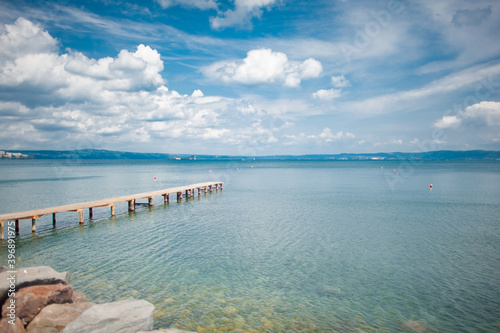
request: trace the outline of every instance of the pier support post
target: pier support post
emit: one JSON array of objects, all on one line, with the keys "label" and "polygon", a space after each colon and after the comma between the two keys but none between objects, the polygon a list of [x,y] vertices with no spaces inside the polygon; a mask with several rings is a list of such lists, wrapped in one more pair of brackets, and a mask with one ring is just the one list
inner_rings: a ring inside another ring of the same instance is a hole
[{"label": "pier support post", "polygon": [[53,223],[53,227],[56,227],[56,213],[53,213],[52,216]]},{"label": "pier support post", "polygon": [[202,195],[201,194],[201,188],[196,189],[198,190],[198,196]]},{"label": "pier support post", "polygon": [[220,190],[223,190],[223,183],[220,183]]},{"label": "pier support post", "polygon": [[209,192],[212,193],[213,191],[213,186],[211,185],[209,185]]},{"label": "pier support post", "polygon": [[115,216],[115,205],[113,204],[110,205],[111,209],[111,216]]},{"label": "pier support post", "polygon": [[78,213],[79,223],[82,224],[84,223],[83,210],[84,209],[78,209],[77,211]]},{"label": "pier support post", "polygon": [[182,200],[182,192],[177,192],[177,200]]},{"label": "pier support post", "polygon": [[15,231],[16,235],[19,235],[20,234],[19,219],[16,219],[15,222]]},{"label": "pier support post", "polygon": [[169,200],[169,194],[163,194],[164,200],[164,204],[168,204]]},{"label": "pier support post", "polygon": [[89,209],[89,218],[92,219],[93,217],[93,209],[91,206]]},{"label": "pier support post", "polygon": [[135,209],[135,200],[131,200],[129,201],[128,202],[128,208],[129,212],[134,211]]},{"label": "pier support post", "polygon": [[150,197],[149,196],[148,201],[149,206],[153,206],[154,205],[153,202],[153,197]]},{"label": "pier support post", "polygon": [[35,233],[36,231],[36,218],[37,220],[38,216],[33,216],[32,219],[32,233]]},{"label": "pier support post", "polygon": [[4,226],[3,221],[0,221],[0,240],[4,240]]}]

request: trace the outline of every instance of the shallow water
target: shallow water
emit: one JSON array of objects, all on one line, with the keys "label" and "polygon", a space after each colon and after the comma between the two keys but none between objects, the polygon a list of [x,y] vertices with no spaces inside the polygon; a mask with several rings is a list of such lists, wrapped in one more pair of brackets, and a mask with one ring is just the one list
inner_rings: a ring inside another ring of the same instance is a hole
[{"label": "shallow water", "polygon": [[[409,321],[417,322],[428,331],[500,331],[500,162],[428,162],[415,164],[383,161],[338,161],[316,162],[246,161],[228,162],[175,161],[0,161],[0,213],[4,213],[100,199],[213,180],[224,181],[224,190],[182,201],[163,205],[163,197],[157,197],[153,208],[138,206],[136,212],[128,214],[126,202],[116,207],[116,216],[111,219],[108,208],[95,208],[94,219],[79,227],[75,213],[58,214],[58,227],[53,230],[51,216],[41,217],[37,223],[37,234],[32,238],[29,220],[21,221],[21,238],[18,242],[17,266],[45,265],[72,273],[71,284],[94,302],[106,302],[130,297],[146,299],[155,305],[155,327],[173,327],[201,332],[314,332],[405,331]],[[1,264],[5,264],[6,249],[3,244]]]}]

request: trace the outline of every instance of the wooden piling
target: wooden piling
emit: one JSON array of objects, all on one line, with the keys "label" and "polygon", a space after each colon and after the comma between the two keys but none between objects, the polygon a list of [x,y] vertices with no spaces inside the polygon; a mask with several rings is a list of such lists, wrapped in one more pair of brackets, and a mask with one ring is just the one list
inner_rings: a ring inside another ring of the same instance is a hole
[{"label": "wooden piling", "polygon": [[0,221],[0,240],[4,240],[4,226],[3,221]]},{"label": "wooden piling", "polygon": [[183,195],[182,192],[181,190],[181,192],[177,192],[177,200],[182,200]]},{"label": "wooden piling", "polygon": [[153,197],[149,197],[148,200],[148,202],[149,206],[153,206],[154,205],[153,201]]},{"label": "wooden piling", "polygon": [[115,205],[114,204],[110,204],[111,210],[111,216],[115,216]]},{"label": "wooden piling", "polygon": [[169,202],[169,194],[163,194],[164,200],[164,204],[168,204]]},{"label": "wooden piling", "polygon": [[36,219],[39,217],[35,215],[35,216],[32,217],[32,233],[35,233],[36,231]]},{"label": "wooden piling", "polygon": [[92,219],[93,217],[93,209],[91,206],[89,209],[89,219]]},{"label": "wooden piling", "polygon": [[129,200],[128,203],[128,208],[129,212],[131,212],[135,210],[135,200]]},{"label": "wooden piling", "polygon": [[53,227],[57,226],[56,225],[56,213],[52,213]]},{"label": "wooden piling", "polygon": [[15,222],[15,231],[16,235],[19,235],[20,231],[19,233],[20,229],[19,224],[19,219],[16,219]]},{"label": "wooden piling", "polygon": [[78,214],[79,224],[84,224],[83,209],[79,209],[77,210]]}]

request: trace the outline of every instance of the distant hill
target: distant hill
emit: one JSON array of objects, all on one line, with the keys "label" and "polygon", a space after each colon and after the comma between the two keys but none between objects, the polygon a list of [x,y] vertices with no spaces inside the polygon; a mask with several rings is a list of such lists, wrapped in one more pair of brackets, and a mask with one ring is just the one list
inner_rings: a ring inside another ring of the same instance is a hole
[{"label": "distant hill", "polygon": [[482,150],[460,151],[450,151],[446,150],[438,151],[410,153],[397,152],[387,153],[369,153],[355,154],[351,153],[333,154],[297,155],[246,156],[212,155],[167,154],[157,153],[142,153],[115,151],[96,149],[83,149],[81,150],[18,150],[17,153],[23,154],[36,159],[125,159],[129,160],[134,159],[157,160],[161,159],[180,160],[239,160],[243,159],[268,160],[500,160],[500,151],[486,151]]}]

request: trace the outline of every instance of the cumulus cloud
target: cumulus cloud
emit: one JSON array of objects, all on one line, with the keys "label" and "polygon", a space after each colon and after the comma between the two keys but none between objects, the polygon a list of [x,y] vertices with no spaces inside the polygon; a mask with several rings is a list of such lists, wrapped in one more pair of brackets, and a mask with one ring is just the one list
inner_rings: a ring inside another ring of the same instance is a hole
[{"label": "cumulus cloud", "polygon": [[290,61],[285,53],[279,52],[275,52],[270,49],[256,49],[248,52],[247,57],[240,61],[223,61],[215,63],[203,69],[203,73],[208,77],[225,83],[236,82],[246,84],[273,83],[280,82],[286,86],[291,87],[296,87],[300,85],[301,80],[315,78],[321,74],[322,70],[322,66],[320,62],[314,59],[310,58],[302,62],[294,61]]},{"label": "cumulus cloud", "polygon": [[344,88],[350,86],[350,84],[349,80],[346,79],[344,75],[339,75],[341,76],[332,76],[331,81],[333,87],[338,88]]},{"label": "cumulus cloud", "polygon": [[277,0],[234,0],[234,9],[229,9],[225,12],[221,12],[218,16],[209,18],[212,29],[220,30],[227,27],[236,26],[241,28],[250,29],[252,28],[252,24],[251,20],[255,17],[260,17],[264,11],[260,8],[272,6]]},{"label": "cumulus cloud", "polygon": [[191,8],[197,8],[201,10],[216,9],[217,5],[215,1],[213,0],[157,0],[157,2],[163,7],[161,8],[166,8],[179,5],[179,6]]},{"label": "cumulus cloud", "polygon": [[469,124],[473,124],[491,126],[500,126],[500,102],[488,101],[484,101],[470,106],[459,112],[455,115],[447,116],[449,115],[444,116],[434,123],[434,127],[442,129],[451,128],[456,128],[462,125]]},{"label": "cumulus cloud", "polygon": [[341,90],[339,89],[320,89],[312,94],[313,98],[323,100],[332,100],[341,96]]},{"label": "cumulus cloud", "polygon": [[[99,59],[91,59],[78,52],[58,54],[57,49],[57,41],[39,26],[27,20],[19,18],[13,25],[6,25],[6,33],[0,35],[0,49],[4,51],[0,56],[0,87],[17,93],[24,101],[32,106],[39,104],[60,103],[64,101],[95,100],[104,97],[108,91],[130,91],[153,90],[165,83],[161,73],[164,67],[159,53],[148,46],[139,45],[134,53],[123,49],[115,58],[108,57]],[[33,99],[30,103],[29,98]]]}]

